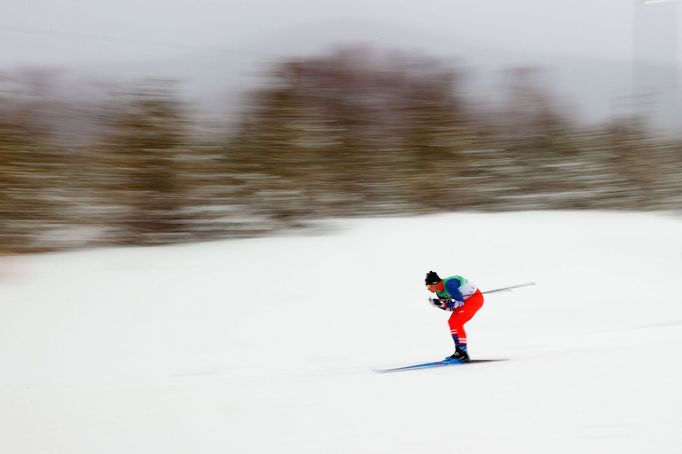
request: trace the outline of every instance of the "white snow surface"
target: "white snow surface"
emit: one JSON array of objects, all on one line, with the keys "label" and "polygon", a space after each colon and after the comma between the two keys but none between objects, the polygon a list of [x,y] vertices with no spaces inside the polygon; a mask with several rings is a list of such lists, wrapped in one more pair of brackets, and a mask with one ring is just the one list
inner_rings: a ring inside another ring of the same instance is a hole
[{"label": "white snow surface", "polygon": [[[587,212],[525,212],[498,214],[463,214],[343,221],[340,229],[318,236],[285,236],[162,247],[105,249],[3,258],[0,266],[0,452],[9,454],[442,453],[490,454],[681,453],[682,442],[682,219],[666,214]],[[466,276],[483,290],[535,280],[537,286],[488,295],[483,307],[467,326],[471,357],[506,361],[379,375],[371,369],[442,359],[453,352],[446,313],[428,305],[422,277],[428,271]]]}]

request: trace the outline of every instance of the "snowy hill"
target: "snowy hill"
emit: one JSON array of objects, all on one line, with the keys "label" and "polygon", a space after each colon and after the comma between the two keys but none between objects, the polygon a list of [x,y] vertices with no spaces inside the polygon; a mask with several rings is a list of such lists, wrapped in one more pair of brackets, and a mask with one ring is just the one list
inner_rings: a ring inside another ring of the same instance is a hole
[{"label": "snowy hill", "polygon": [[[2,260],[0,320],[0,452],[29,454],[48,453],[338,453],[682,453],[682,406],[680,352],[682,345],[682,303],[679,280],[682,270],[682,220],[661,214],[541,212],[498,214],[460,214],[394,219],[369,219],[346,222],[334,233],[310,237],[288,236],[165,247],[94,250],[9,258]],[[440,359],[453,351],[444,313],[428,305],[422,277],[427,270],[467,276],[484,290],[534,280],[537,286],[487,296],[484,307],[467,326],[472,358],[507,359],[499,362],[394,374],[376,374],[370,369]]]}]

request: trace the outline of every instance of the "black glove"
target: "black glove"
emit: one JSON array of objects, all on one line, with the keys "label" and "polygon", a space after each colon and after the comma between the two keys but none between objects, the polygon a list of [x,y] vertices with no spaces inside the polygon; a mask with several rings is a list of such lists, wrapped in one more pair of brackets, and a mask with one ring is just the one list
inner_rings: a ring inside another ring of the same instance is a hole
[{"label": "black glove", "polygon": [[429,302],[433,305],[440,308],[443,308],[444,304],[444,301],[438,298],[429,298]]}]

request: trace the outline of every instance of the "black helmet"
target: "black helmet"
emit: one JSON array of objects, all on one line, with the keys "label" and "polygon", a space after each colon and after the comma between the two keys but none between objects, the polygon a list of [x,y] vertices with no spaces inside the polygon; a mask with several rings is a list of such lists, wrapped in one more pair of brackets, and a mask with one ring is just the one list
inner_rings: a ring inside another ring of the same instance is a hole
[{"label": "black helmet", "polygon": [[436,272],[432,271],[430,271],[426,274],[425,283],[427,285],[431,285],[439,283],[441,279]]}]

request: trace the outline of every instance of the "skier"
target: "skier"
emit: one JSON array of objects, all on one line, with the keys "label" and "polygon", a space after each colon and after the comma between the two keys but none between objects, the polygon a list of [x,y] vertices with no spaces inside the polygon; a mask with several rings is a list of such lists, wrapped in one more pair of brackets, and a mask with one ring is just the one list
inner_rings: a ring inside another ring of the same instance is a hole
[{"label": "skier", "polygon": [[449,361],[460,362],[469,362],[470,360],[467,350],[467,339],[464,324],[469,321],[482,306],[484,301],[483,295],[477,287],[466,279],[457,275],[441,279],[435,271],[429,271],[426,275],[425,282],[428,291],[436,294],[439,298],[429,298],[430,303],[441,309],[453,312],[448,321],[455,348],[455,353],[445,359]]}]

